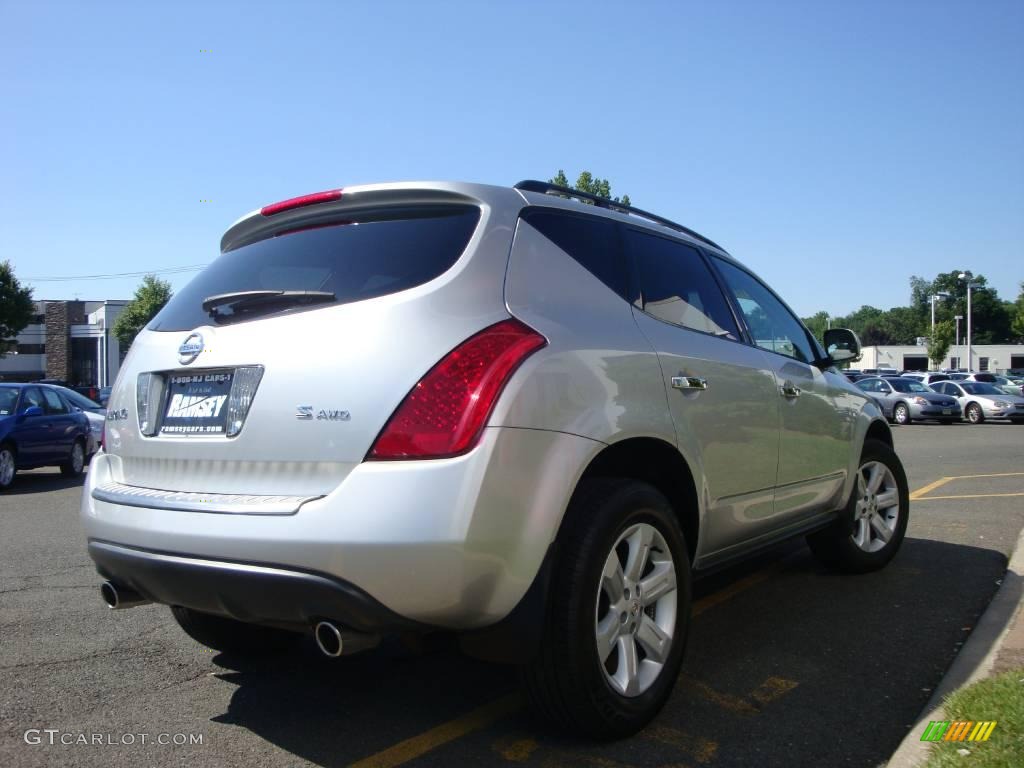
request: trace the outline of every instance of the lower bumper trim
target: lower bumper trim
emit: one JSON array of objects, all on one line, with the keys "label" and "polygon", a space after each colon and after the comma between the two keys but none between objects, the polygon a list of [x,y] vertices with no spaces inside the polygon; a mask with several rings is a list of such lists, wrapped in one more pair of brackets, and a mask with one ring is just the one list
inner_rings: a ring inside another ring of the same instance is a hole
[{"label": "lower bumper trim", "polygon": [[330,619],[356,630],[371,633],[428,629],[424,625],[395,613],[358,587],[329,574],[303,571],[281,566],[205,559],[187,555],[146,550],[90,538],[88,550],[99,574],[117,584],[125,586],[154,602],[185,607],[246,622],[305,629],[320,619]]}]

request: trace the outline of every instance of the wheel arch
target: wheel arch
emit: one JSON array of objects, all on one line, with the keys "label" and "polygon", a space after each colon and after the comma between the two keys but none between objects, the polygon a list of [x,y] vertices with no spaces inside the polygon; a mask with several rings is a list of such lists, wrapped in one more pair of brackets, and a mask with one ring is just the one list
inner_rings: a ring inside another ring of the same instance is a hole
[{"label": "wheel arch", "polygon": [[577,483],[577,490],[585,480],[601,477],[618,477],[638,480],[652,485],[667,498],[678,520],[686,542],[690,561],[694,562],[698,546],[701,519],[699,497],[693,473],[688,463],[676,447],[661,439],[650,437],[633,437],[608,445],[593,457]]}]

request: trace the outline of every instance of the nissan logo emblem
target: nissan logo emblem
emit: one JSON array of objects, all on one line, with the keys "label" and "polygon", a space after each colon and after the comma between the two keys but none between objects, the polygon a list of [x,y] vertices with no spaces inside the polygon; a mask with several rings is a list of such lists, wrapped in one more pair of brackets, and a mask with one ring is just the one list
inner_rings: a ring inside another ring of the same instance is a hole
[{"label": "nissan logo emblem", "polygon": [[187,365],[193,362],[204,349],[204,341],[202,335],[197,332],[192,332],[180,346],[178,350],[178,356],[179,362],[183,365]]}]

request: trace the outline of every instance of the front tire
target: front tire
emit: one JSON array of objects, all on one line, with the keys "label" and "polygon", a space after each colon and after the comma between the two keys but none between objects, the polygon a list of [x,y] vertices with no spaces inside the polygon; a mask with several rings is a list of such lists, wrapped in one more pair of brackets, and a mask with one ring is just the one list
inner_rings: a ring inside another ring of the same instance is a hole
[{"label": "front tire", "polygon": [[973,424],[981,424],[985,419],[981,406],[976,403],[971,403],[966,407],[965,415],[968,421]]},{"label": "front tire", "polygon": [[180,606],[171,606],[172,614],[179,625],[192,639],[209,648],[219,651],[242,655],[256,655],[286,650],[297,644],[302,635],[284,630],[242,622],[227,618],[204,613]]},{"label": "front tire", "polygon": [[909,513],[909,489],[903,466],[895,452],[886,444],[876,440],[867,440],[864,445],[855,483],[848,503],[840,519],[830,527],[806,537],[812,552],[826,565],[845,572],[862,573],[877,570],[885,566],[896,554],[905,536]]},{"label": "front tire", "polygon": [[909,407],[903,403],[898,403],[894,408],[894,421],[900,425],[906,425],[912,422]]},{"label": "front tire", "polygon": [[684,654],[690,614],[690,565],[687,547],[677,519],[665,497],[648,484],[628,480],[600,479],[584,481],[573,496],[559,540],[559,557],[553,574],[542,643],[537,657],[523,669],[523,680],[529,701],[540,716],[573,731],[601,740],[629,736],[645,726],[659,711],[672,691]]}]

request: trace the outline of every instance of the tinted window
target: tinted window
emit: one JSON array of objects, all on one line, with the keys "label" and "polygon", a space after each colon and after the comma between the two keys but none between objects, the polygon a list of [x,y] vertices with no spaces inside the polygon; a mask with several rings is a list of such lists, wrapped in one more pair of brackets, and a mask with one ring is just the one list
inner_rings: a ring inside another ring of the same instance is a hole
[{"label": "tinted window", "polygon": [[18,388],[8,387],[0,387],[0,416],[12,415],[17,403],[19,392]]},{"label": "tinted window", "polygon": [[724,260],[716,258],[716,263],[746,320],[747,325],[755,344],[761,348],[809,363],[819,356],[813,349],[807,333],[799,321],[762,283],[745,271]]},{"label": "tinted window", "polygon": [[51,389],[46,388],[42,390],[45,406],[45,412],[48,414],[61,414],[69,412],[67,406],[61,398]]},{"label": "tinted window", "polygon": [[[148,327],[161,331],[183,331],[216,321],[202,308],[203,300],[210,296],[241,291],[273,290],[327,291],[335,295],[334,303],[347,303],[381,296],[420,285],[442,274],[455,263],[465,248],[480,218],[477,208],[386,209],[356,214],[346,223],[283,234],[224,253],[173,297]],[[216,322],[230,322],[255,316],[247,313],[239,317],[221,307]],[[318,303],[299,307],[273,307],[275,312],[292,312],[326,305]]]},{"label": "tinted window", "polygon": [[522,218],[545,236],[611,289],[623,297],[627,296],[625,267],[619,245],[617,225],[611,221],[593,217],[571,215],[544,209],[527,211]]},{"label": "tinted window", "polygon": [[679,242],[627,229],[625,236],[639,286],[641,307],[647,313],[665,322],[703,332],[738,340],[739,333],[723,294],[699,252],[695,249]]},{"label": "tinted window", "polygon": [[973,395],[998,395],[1005,394],[992,384],[981,382],[963,382],[961,385],[964,391]]}]

